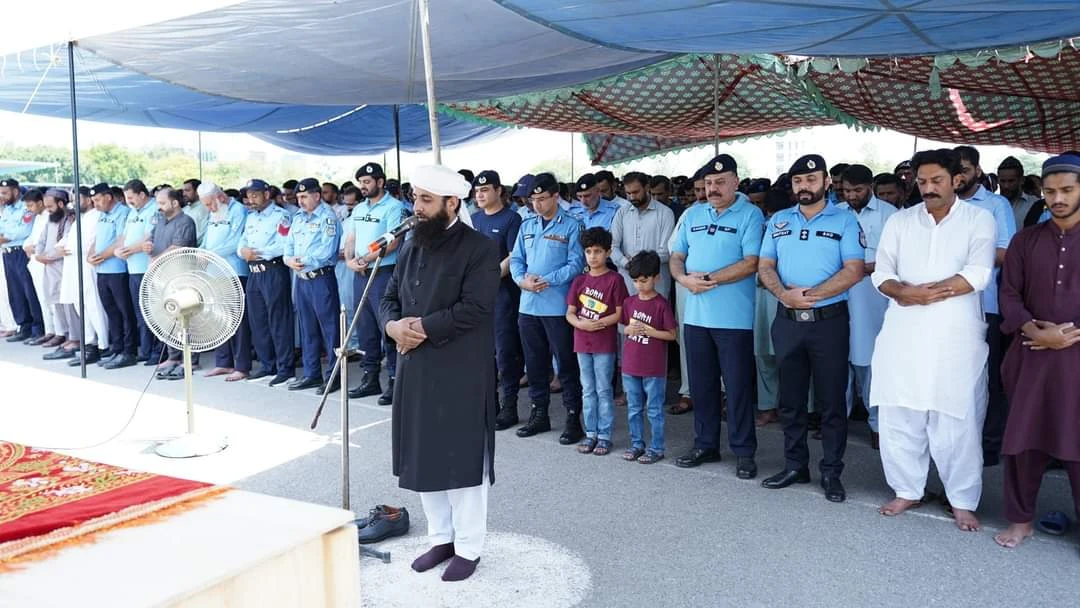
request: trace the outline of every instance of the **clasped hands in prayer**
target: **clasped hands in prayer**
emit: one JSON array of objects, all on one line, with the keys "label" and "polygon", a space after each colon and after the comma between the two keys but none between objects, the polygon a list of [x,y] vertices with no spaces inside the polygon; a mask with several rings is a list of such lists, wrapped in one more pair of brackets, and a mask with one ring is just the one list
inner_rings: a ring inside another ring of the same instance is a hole
[{"label": "clasped hands in prayer", "polygon": [[427,336],[422,324],[421,318],[417,317],[406,317],[399,320],[388,322],[385,329],[387,334],[396,344],[396,349],[399,354],[405,354],[416,348],[426,340]]},{"label": "clasped hands in prayer", "polygon": [[904,306],[920,305],[924,306],[940,302],[957,295],[952,287],[942,282],[927,283],[915,285],[903,282],[900,292],[895,299],[899,305]]},{"label": "clasped hands in prayer", "polygon": [[1026,339],[1022,344],[1033,350],[1062,350],[1080,343],[1080,328],[1076,328],[1074,322],[1069,322],[1058,324],[1034,319],[1021,329]]}]

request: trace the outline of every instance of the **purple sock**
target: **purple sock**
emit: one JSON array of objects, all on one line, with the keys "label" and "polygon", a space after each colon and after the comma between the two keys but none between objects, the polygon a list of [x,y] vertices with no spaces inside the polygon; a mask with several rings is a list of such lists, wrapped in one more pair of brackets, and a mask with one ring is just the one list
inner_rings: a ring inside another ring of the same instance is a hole
[{"label": "purple sock", "polygon": [[455,556],[442,575],[442,580],[448,582],[462,581],[470,577],[475,571],[480,559],[472,560],[467,560],[459,556]]},{"label": "purple sock", "polygon": [[431,569],[454,556],[454,546],[452,542],[447,544],[436,545],[415,560],[412,564],[411,568],[418,572],[424,572]]}]

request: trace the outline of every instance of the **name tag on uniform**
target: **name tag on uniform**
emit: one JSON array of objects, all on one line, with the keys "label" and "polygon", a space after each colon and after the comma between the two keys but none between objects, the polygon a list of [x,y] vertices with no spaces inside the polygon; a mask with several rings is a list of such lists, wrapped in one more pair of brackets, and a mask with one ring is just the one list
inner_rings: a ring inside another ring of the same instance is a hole
[{"label": "name tag on uniform", "polygon": [[543,237],[546,240],[550,240],[565,244],[569,243],[569,239],[565,236],[554,234],[550,234],[552,235],[547,235]]},{"label": "name tag on uniform", "polygon": [[496,228],[492,228],[491,231],[493,233],[499,233],[500,231],[500,230]]},{"label": "name tag on uniform", "polygon": [[708,230],[710,227],[705,225],[701,225],[699,226],[694,226],[690,228],[691,232],[695,232],[704,231]]},{"label": "name tag on uniform", "polygon": [[737,229],[736,228],[727,226],[720,225],[717,227],[719,231],[727,233],[733,233],[731,234],[737,233]]},{"label": "name tag on uniform", "polygon": [[816,231],[815,235],[819,237],[823,237],[839,241],[842,239],[842,235],[834,232],[828,231]]},{"label": "name tag on uniform", "polygon": [[525,234],[523,237],[524,240],[529,240],[534,238],[534,235],[532,234]]},{"label": "name tag on uniform", "polygon": [[788,229],[784,230],[777,231],[772,233],[772,238],[778,238],[792,234],[792,230]]}]

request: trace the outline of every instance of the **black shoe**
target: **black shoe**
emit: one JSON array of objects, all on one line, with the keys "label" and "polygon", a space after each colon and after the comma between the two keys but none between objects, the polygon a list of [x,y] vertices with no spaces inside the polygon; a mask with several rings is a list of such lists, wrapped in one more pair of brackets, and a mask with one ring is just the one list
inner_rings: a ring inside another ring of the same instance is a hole
[{"label": "black shoe", "polygon": [[119,355],[104,365],[104,369],[110,370],[123,368],[133,366],[136,364],[135,355]]},{"label": "black shoe", "polygon": [[290,374],[278,374],[273,377],[268,384],[272,388],[290,381],[293,380],[293,376]]},{"label": "black shoe", "polygon": [[31,339],[31,335],[29,331],[21,331],[5,339],[7,343],[13,343],[24,342]]},{"label": "black shoe", "polygon": [[325,393],[332,393],[337,392],[340,388],[340,376],[335,376],[334,380],[330,386],[328,390],[327,383],[323,383],[316,392],[317,395],[322,395]]},{"label": "black shoe", "polygon": [[499,431],[513,427],[519,423],[519,419],[516,404],[510,405],[505,405],[505,403],[496,416],[496,430]]},{"label": "black shoe", "polygon": [[374,518],[369,521],[358,533],[358,543],[363,544],[375,543],[390,538],[407,534],[410,525],[408,511],[403,507],[399,509],[383,506],[382,511],[374,514]]},{"label": "black shoe", "polygon": [[580,420],[580,416],[578,412],[568,412],[565,429],[559,438],[560,445],[572,445],[578,443],[585,435]]},{"label": "black shoe", "polygon": [[58,346],[57,349],[42,356],[43,360],[59,360],[70,359],[77,356],[78,350],[68,350]]},{"label": "black shoe", "polygon": [[264,368],[250,373],[246,381],[250,382],[257,381],[261,379],[273,375],[270,371]]},{"label": "black shoe", "polygon": [[721,455],[716,449],[710,449],[694,448],[685,455],[676,459],[675,462],[676,466],[683,468],[691,468],[699,466],[704,463],[713,462],[717,462],[721,460]]},{"label": "black shoe", "polygon": [[[86,364],[91,365],[97,363],[101,357],[101,351],[94,345],[89,345],[85,347],[86,351]],[[81,362],[79,350],[75,350],[73,353],[74,359],[67,362],[70,367],[81,367]]]},{"label": "black shoe", "polygon": [[305,377],[296,380],[290,383],[287,388],[291,391],[302,390],[320,387],[322,383],[320,379],[316,377]]},{"label": "black shoe", "polygon": [[156,378],[160,380],[164,380],[168,379],[170,373],[171,373],[178,367],[182,367],[181,362],[173,361],[165,361],[166,365],[158,369],[155,375]]},{"label": "black shoe", "polygon": [[737,477],[740,479],[752,479],[756,477],[757,473],[757,466],[753,457],[738,457],[737,462]]},{"label": "black shoe", "polygon": [[364,528],[381,515],[386,513],[387,505],[377,505],[370,509],[368,516],[361,518],[357,518],[354,522],[358,529],[359,530]]},{"label": "black shoe", "polygon": [[394,382],[394,377],[390,377],[388,381],[388,388],[382,393],[377,402],[381,406],[387,406],[393,404]]},{"label": "black shoe", "polygon": [[52,338],[43,335],[36,337],[32,337],[24,342],[23,341],[24,345],[31,346],[41,346]]},{"label": "black shoe", "polygon": [[828,501],[839,503],[846,501],[846,492],[838,476],[829,476],[821,478],[821,485],[825,492],[825,496]]},{"label": "black shoe", "polygon": [[136,358],[136,362],[139,363],[146,363],[149,361],[149,357],[144,355],[138,355]]},{"label": "black shoe", "polygon": [[542,432],[547,432],[551,430],[550,419],[548,415],[547,407],[542,407],[533,405],[528,422],[517,430],[516,435],[523,438],[530,437]]},{"label": "black shoe", "polygon": [[805,484],[810,482],[810,474],[808,469],[804,468],[799,470],[785,470],[762,481],[762,486],[769,489],[780,489],[785,488],[795,483]]},{"label": "black shoe", "polygon": [[381,394],[382,390],[380,385],[377,371],[369,370],[365,370],[361,380],[360,385],[355,388],[349,390],[349,398],[361,398]]},{"label": "black shoe", "polygon": [[120,356],[118,353],[114,353],[110,351],[104,351],[98,361],[96,362],[99,367],[104,367],[108,363]]}]

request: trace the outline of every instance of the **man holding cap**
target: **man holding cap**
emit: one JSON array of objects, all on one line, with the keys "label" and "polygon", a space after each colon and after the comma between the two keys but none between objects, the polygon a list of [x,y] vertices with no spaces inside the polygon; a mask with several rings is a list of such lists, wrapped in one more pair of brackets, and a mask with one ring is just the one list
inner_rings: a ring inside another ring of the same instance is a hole
[{"label": "man holding cap", "polygon": [[285,244],[291,229],[291,214],[282,207],[272,203],[269,194],[270,184],[260,179],[251,179],[246,186],[248,212],[236,252],[247,264],[250,273],[245,293],[246,311],[256,354],[261,364],[261,369],[251,373],[248,379],[252,381],[271,376],[269,387],[277,386],[292,378],[294,371],[294,308],[292,304],[290,272],[283,259]]},{"label": "man holding cap", "polygon": [[[356,205],[347,223],[344,248],[347,266],[355,273],[352,287],[355,301],[359,303],[380,252],[368,250],[369,245],[404,221],[409,214],[406,205],[385,191],[385,173],[378,163],[367,163],[359,168],[355,175],[363,200]],[[359,385],[348,392],[351,399],[379,395],[379,405],[388,405],[392,402],[396,372],[396,351],[386,338],[378,318],[379,301],[386,288],[397,260],[397,251],[403,240],[399,237],[386,246],[366,302],[361,310],[357,328],[360,350],[364,352],[362,367],[364,372]],[[388,386],[385,392],[381,389],[379,375],[384,353],[387,360]]]},{"label": "man holding cap", "polygon": [[6,338],[7,342],[20,342],[44,336],[44,318],[28,266],[28,257],[22,247],[32,231],[35,217],[20,198],[19,183],[12,179],[0,180],[0,204],[2,208],[0,223],[0,246],[7,285],[8,300],[18,328],[17,333]]},{"label": "man holding cap", "polygon": [[821,412],[824,454],[820,466],[822,487],[829,502],[843,502],[847,495],[840,480],[847,437],[846,389],[848,378],[849,342],[850,331],[846,292],[864,276],[865,240],[855,215],[826,202],[829,180],[824,158],[815,154],[800,157],[788,171],[798,206],[775,213],[766,226],[759,262],[760,281],[779,301],[772,334],[780,380],[778,408],[785,435],[785,470],[764,480],[762,485],[772,490],[810,481],[807,435],[807,399],[812,377],[815,407]]},{"label": "man holding cap", "polygon": [[492,240],[467,227],[458,217],[470,187],[459,174],[444,166],[423,166],[414,170],[415,213],[420,222],[402,247],[388,285],[380,299],[380,320],[399,353],[399,376],[394,388],[392,430],[393,471],[401,487],[420,493],[432,548],[412,563],[413,570],[423,572],[451,560],[441,577],[445,581],[461,581],[474,574],[485,541],[489,483],[493,483],[496,399],[495,388],[495,309],[500,280],[498,247]]},{"label": "man holding cap", "polygon": [[1062,461],[1070,479],[1074,503],[1080,512],[1080,443],[1076,434],[1080,426],[1080,388],[1070,380],[1080,368],[1080,300],[1076,294],[1080,292],[1080,156],[1064,155],[1049,158],[1042,167],[1043,191],[1051,220],[1020,232],[1013,240],[1006,255],[1000,299],[1004,320],[1001,331],[1010,334],[1021,332],[1009,347],[1002,371],[1011,406],[1003,444],[1005,514],[1011,525],[994,538],[1000,545],[1013,548],[1032,535],[1037,495],[1050,458]]},{"label": "man holding cap", "polygon": [[566,428],[559,440],[562,445],[573,445],[584,436],[580,419],[582,395],[577,359],[573,349],[573,330],[565,318],[567,293],[573,278],[582,273],[585,266],[584,252],[580,241],[581,223],[559,206],[559,185],[552,173],[541,173],[532,180],[530,197],[535,213],[523,222],[510,258],[510,274],[523,291],[519,311],[519,325],[525,357],[530,399],[532,406],[529,422],[517,430],[518,437],[528,437],[551,429],[548,411],[550,400],[550,381],[553,353],[557,363],[567,415]]},{"label": "man holding cap", "polygon": [[296,310],[300,318],[302,341],[303,376],[288,385],[289,391],[319,387],[318,394],[337,391],[340,386],[340,376],[336,376],[331,384],[323,374],[320,358],[323,351],[331,356],[340,345],[339,300],[334,269],[341,231],[341,224],[331,207],[322,201],[320,183],[311,177],[298,182],[297,193],[302,210],[294,216],[283,254],[285,264],[293,270],[299,280],[296,289]]},{"label": "man holding cap", "polygon": [[753,330],[756,275],[764,215],[745,195],[736,191],[739,181],[736,162],[730,155],[720,154],[704,166],[698,174],[705,179],[708,204],[694,206],[686,210],[672,248],[670,263],[672,277],[688,290],[684,327],[691,397],[694,403],[695,439],[693,450],[676,461],[676,465],[685,468],[720,460],[719,443],[721,400],[721,381],[726,386],[729,445],[737,457],[737,477],[749,480],[758,474],[754,458],[757,447],[752,396],[755,379],[753,364]]}]

